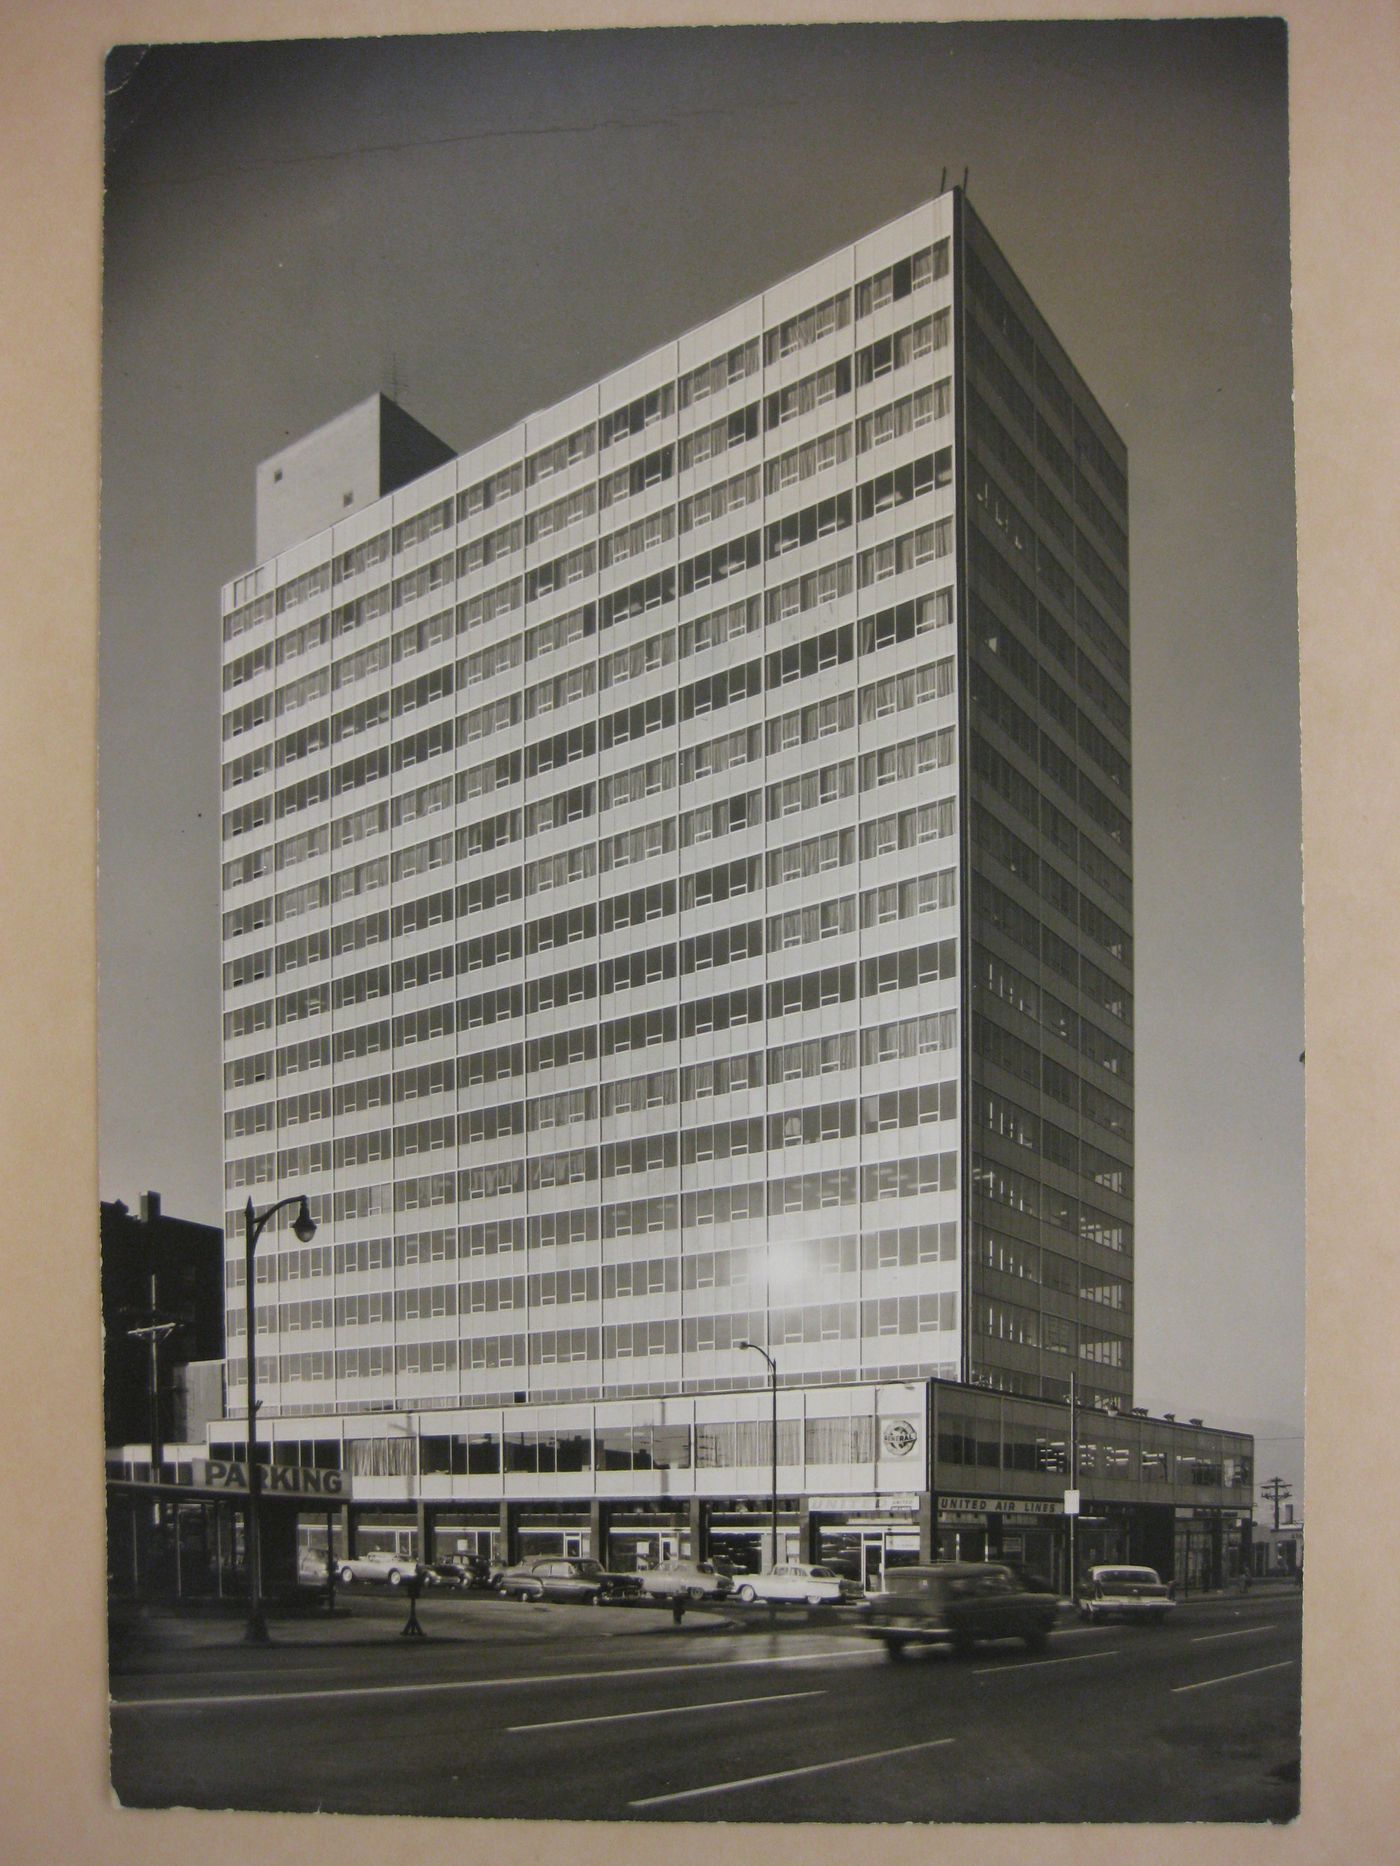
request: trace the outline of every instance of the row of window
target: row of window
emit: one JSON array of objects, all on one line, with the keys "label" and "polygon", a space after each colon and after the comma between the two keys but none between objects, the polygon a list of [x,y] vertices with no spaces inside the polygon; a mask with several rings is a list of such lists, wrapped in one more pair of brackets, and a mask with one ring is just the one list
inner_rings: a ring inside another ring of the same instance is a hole
[{"label": "row of window", "polygon": [[[849,761],[803,774],[762,791],[739,793],[716,803],[572,847],[524,865],[522,891],[525,898],[646,861],[833,804],[855,795],[858,769],[862,791],[949,767],[954,757],[951,726]],[[854,860],[857,847],[863,861],[954,833],[955,800],[944,799],[865,821],[839,835],[836,860],[828,859],[829,837],[770,848],[761,869],[770,887]],[[403,848],[386,857],[387,875],[360,890],[400,881],[487,854],[532,834],[531,823],[549,822],[562,806],[566,823],[585,821],[593,814],[599,787],[590,783],[535,805],[476,820],[470,827]],[[390,937],[390,916],[385,910],[357,921],[324,928],[225,962],[226,984],[242,984],[379,944]],[[320,877],[277,895],[246,902],[224,913],[223,938],[232,939],[331,906],[336,896],[330,877]],[[513,953],[498,934],[462,944],[455,970],[470,970],[519,956],[520,928],[516,927]],[[863,925],[900,916],[862,906]],[[452,950],[446,948],[433,978],[453,973]],[[396,970],[394,987],[425,982],[427,975],[400,978]],[[428,954],[396,963],[399,967],[422,965]],[[535,940],[536,952],[561,942]],[[493,957],[473,956],[494,943]],[[791,936],[775,944],[801,943]]]},{"label": "row of window", "polygon": [[1034,913],[1009,897],[986,878],[974,873],[972,880],[974,929],[994,929],[1069,984],[1077,986],[1084,997],[1128,1024],[1132,1021],[1132,998],[1124,985],[1039,921]]},{"label": "row of window", "polygon": [[1132,1252],[1133,1228],[1129,1222],[1074,1197],[1055,1185],[1043,1183],[1040,1177],[1021,1173],[986,1155],[974,1154],[970,1169],[971,1188],[980,1213],[988,1206],[998,1206],[998,1212],[986,1214],[999,1228],[1015,1234],[1019,1226],[1035,1238],[1038,1224],[1048,1225],[1069,1236],[1114,1252]]},{"label": "row of window", "polygon": [[1046,1247],[976,1224],[973,1233],[973,1253],[975,1261],[1002,1276],[1015,1278],[1121,1312],[1131,1307],[1132,1283]]},{"label": "row of window", "polygon": [[980,861],[999,865],[1121,964],[1132,965],[1132,938],[1118,922],[1060,872],[1049,860],[1036,855],[1027,844],[995,816],[975,804],[973,814],[973,846]]},{"label": "row of window", "polygon": [[[422,1320],[645,1298],[704,1288],[743,1289],[766,1279],[779,1304],[784,1285],[791,1287],[800,1280],[794,1274],[777,1271],[758,1249],[698,1253],[704,1261],[731,1260],[731,1273],[697,1281],[692,1259],[671,1257],[540,1272],[529,1275],[368,1291],[348,1295],[318,1296],[257,1306],[255,1321],[259,1336],[276,1331],[283,1334],[375,1327]],[[232,1337],[246,1334],[246,1305],[239,1303],[227,1311],[227,1331]],[[871,1320],[882,1297],[873,1297],[866,1304]],[[933,1311],[946,1307],[949,1293],[944,1291]]]},{"label": "row of window", "polygon": [[[912,918],[956,904],[956,869],[950,867],[779,913],[762,920],[728,926],[601,962],[596,991],[602,996],[759,957],[766,950],[774,952]],[[392,962],[388,990],[398,991],[466,974],[597,939],[600,916],[596,903],[579,907]],[[277,974],[387,942],[391,915],[386,913],[302,937],[277,946],[273,961]],[[347,983],[346,1003],[384,994],[382,967],[359,984]],[[229,1086],[261,1078],[251,1058],[235,1059],[241,1074]],[[534,1009],[542,1008],[544,991],[568,993],[568,987],[539,981]],[[248,931],[262,923],[255,919],[243,925],[235,910],[225,917],[233,931]],[[451,913],[450,895],[440,913],[426,925],[438,924]],[[311,1060],[291,1063],[292,1069],[320,1066]],[[895,823],[897,836],[901,814],[872,827]],[[246,977],[266,975],[255,967]],[[612,925],[626,924],[612,914]]]},{"label": "row of window", "polygon": [[[586,1048],[561,1060],[580,1061],[689,1037],[699,1033],[875,996],[887,991],[915,989],[936,979],[955,976],[956,956],[951,938],[861,960],[858,982],[855,961],[777,980],[765,987],[745,987],[709,998],[668,1005],[587,1025],[594,1037],[583,1037]],[[597,967],[588,965],[524,985],[504,986],[457,1001],[443,1000],[393,1017],[390,1038],[395,1046],[466,1031],[569,1004],[590,1002],[597,997]],[[392,970],[383,966],[285,994],[276,1001],[278,1026],[390,996]],[[557,1066],[539,1052],[526,1068]]]},{"label": "row of window", "polygon": [[[731,638],[847,595],[854,586],[853,565],[846,560],[718,609],[654,638],[649,648],[620,657],[604,657],[603,672],[615,679],[670,662],[677,650],[681,659]],[[464,690],[521,663],[530,661],[611,626],[629,616],[675,599],[675,572],[669,570],[504,638],[457,663],[457,686]],[[494,617],[519,601],[519,579],[513,584],[445,610],[339,661],[277,689],[275,710],[278,717],[383,668],[403,658],[449,638],[457,631]],[[451,691],[452,675],[438,671],[396,689],[393,700],[381,695],[340,716],[335,740],[389,717],[397,717]],[[272,715],[273,695],[264,693],[226,713],[223,733],[227,741],[264,722]],[[330,741],[325,721],[283,742],[297,757]],[[535,690],[529,716],[546,709],[552,689],[547,683]],[[716,560],[710,558],[702,569],[712,576]],[[951,604],[951,590],[941,600]]]},{"label": "row of window", "polygon": [[1050,796],[982,735],[975,735],[972,742],[972,768],[977,781],[973,796],[979,796],[984,785],[1026,821],[1038,838],[1086,874],[1125,910],[1132,910],[1132,883],[1124,865],[1126,853],[1110,852],[1099,845],[1092,833],[1076,826],[1052,801]]},{"label": "row of window", "polygon": [[[588,1471],[763,1468],[772,1463],[772,1425],[767,1420],[668,1425],[622,1425],[598,1427],[592,1432],[542,1431],[424,1435],[421,1468],[425,1475],[480,1475]],[[871,1463],[876,1455],[875,1420],[871,1415],[844,1415],[779,1421],[777,1449],[779,1465]]]},{"label": "row of window", "polygon": [[[845,730],[855,723],[855,706],[851,695],[840,695],[756,726],[742,728],[675,754],[669,752],[590,782],[548,794],[528,806],[523,822],[526,835],[543,834],[607,811],[666,793],[677,786],[761,759],[766,748],[775,753]],[[299,830],[278,842],[229,859],[222,870],[225,886],[236,886],[326,855],[330,851],[441,811],[481,797],[519,783],[524,768],[521,752],[500,754],[455,776],[448,774],[392,800],[365,806],[345,817]],[[955,755],[952,726],[861,755],[858,786],[862,791],[952,764]],[[331,882],[323,877],[302,890],[286,890],[277,897],[276,917],[279,921],[329,903]],[[908,640],[930,625],[923,617],[937,614],[937,605],[909,603],[887,613],[890,641]],[[268,898],[235,910],[239,918],[227,924],[226,938],[268,922]],[[927,695],[928,675],[913,688],[914,702]],[[887,707],[891,694],[883,689],[871,702]],[[892,689],[896,704],[910,692],[907,685]],[[950,675],[934,674],[934,695]]]},{"label": "row of window", "polygon": [[[679,713],[684,720],[726,704],[850,662],[858,651],[862,658],[952,623],[952,591],[943,589],[917,601],[907,601],[863,619],[855,629],[848,624],[679,690]],[[342,818],[278,842],[276,867],[318,854],[450,806],[453,798],[452,779],[445,777]],[[658,636],[603,659],[595,670],[605,689],[618,683],[620,664],[626,662],[625,677],[666,663],[674,637]],[[482,795],[520,778],[519,753],[499,755],[457,775],[458,802]],[[593,692],[595,668],[589,663],[525,693],[524,717],[531,718],[531,696],[547,689],[562,705],[577,685],[580,698]],[[226,787],[267,768],[273,748],[262,747],[224,766]],[[387,700],[363,703],[343,717],[363,723],[382,717]],[[450,694],[454,673],[446,666],[414,686]],[[751,623],[757,615],[756,598],[722,615]],[[293,735],[299,745],[317,750],[311,740],[331,729],[324,724]],[[242,879],[267,870],[248,866],[253,858],[241,858],[244,868],[228,867],[229,879]],[[605,780],[618,787],[624,773]],[[616,801],[634,800],[626,791]]]},{"label": "row of window", "polygon": [[[733,1314],[625,1322],[536,1331],[512,1337],[451,1337],[434,1342],[388,1343],[320,1350],[326,1370],[319,1375],[306,1371],[308,1362],[298,1362],[302,1372],[282,1372],[273,1356],[274,1379],[357,1378],[391,1373],[442,1372],[500,1365],[546,1365],[561,1361],[611,1362],[631,1358],[730,1351],[741,1342],[765,1333],[772,1346],[809,1344],[949,1332],[956,1329],[957,1295],[945,1292],[737,1312]],[[229,1384],[238,1386],[247,1358],[230,1357]],[[504,1303],[486,1313],[510,1312],[511,1304]]]},{"label": "row of window", "polygon": [[[596,1154],[596,1170],[584,1177],[611,1177],[836,1140],[954,1118],[957,1112],[956,1082],[951,1080],[738,1119],[653,1133],[629,1141],[604,1143]],[[609,1103],[605,1088],[575,1088],[553,1095],[438,1116],[395,1128],[338,1137],[328,1159],[335,1166],[413,1155],[524,1134],[546,1134],[598,1120],[600,1106]],[[334,1100],[335,1110],[387,1104],[390,1077],[382,1076],[237,1110],[226,1117],[226,1137],[237,1138],[294,1126],[329,1118]],[[667,1072],[672,1091],[679,1072]],[[665,1106],[659,1081],[656,1106]],[[1036,1146],[1035,1140],[1018,1140],[1019,1145]]]},{"label": "row of window", "polygon": [[[603,1237],[636,1235],[638,1225],[646,1231],[732,1223],[744,1219],[912,1197],[957,1188],[956,1154],[944,1153],[877,1162],[761,1182],[750,1182],[601,1206]],[[581,1147],[570,1152],[502,1160],[395,1182],[394,1209],[406,1210],[522,1194],[526,1191],[596,1183],[599,1177],[598,1149]],[[225,1167],[228,1190],[272,1180],[275,1166],[282,1176],[306,1176],[330,1170],[332,1146],[328,1141],[232,1161]]]},{"label": "row of window", "polygon": [[1075,1011],[1045,985],[1036,985],[998,954],[979,947],[972,966],[976,989],[1009,1005],[1075,1049],[1095,1065],[1131,1085],[1133,1078],[1133,1056],[1131,1048],[1120,1038],[1085,1013]]},{"label": "row of window", "polygon": [[[943,1221],[822,1237],[779,1239],[774,1244],[703,1250],[619,1262],[608,1267],[616,1280],[613,1294],[621,1297],[696,1289],[746,1287],[765,1278],[781,1283],[953,1261],[956,1255],[956,1222]],[[255,1283],[307,1281],[427,1262],[444,1262],[593,1244],[601,1240],[598,1207],[592,1206],[422,1230],[344,1244],[303,1246],[257,1258]],[[231,1256],[224,1267],[229,1290],[244,1287],[244,1260]],[[565,1299],[541,1286],[530,1302]]]},{"label": "row of window", "polygon": [[1132,1168],[1120,1158],[1082,1140],[1045,1116],[1036,1114],[992,1090],[978,1087],[973,1097],[973,1123],[982,1133],[995,1135],[1066,1171],[1092,1180],[1096,1185],[1123,1196],[1130,1196]]},{"label": "row of window", "polygon": [[[767,683],[776,688],[850,662],[855,654],[854,631],[846,624],[761,660],[754,660],[579,725],[525,746],[523,771],[526,781],[759,695]],[[311,808],[484,738],[510,731],[522,722],[521,696],[518,692],[365,753],[223,813],[222,831],[225,842]],[[917,668],[862,685],[856,694],[834,695],[809,716],[806,708],[766,721],[764,735],[772,752],[842,728],[843,719],[868,723],[953,691],[953,656]],[[909,636],[900,636],[899,605],[885,637],[873,638],[876,647],[911,638],[921,615],[939,616],[943,606],[935,597],[925,609],[913,604],[907,609]],[[363,889],[343,873],[335,879],[343,894]],[[1051,771],[1073,794],[1075,778]],[[1047,739],[1046,758],[1066,756]],[[1085,792],[1094,786],[1080,784],[1081,800],[1090,808]],[[1005,695],[1003,710],[1018,711]]]}]

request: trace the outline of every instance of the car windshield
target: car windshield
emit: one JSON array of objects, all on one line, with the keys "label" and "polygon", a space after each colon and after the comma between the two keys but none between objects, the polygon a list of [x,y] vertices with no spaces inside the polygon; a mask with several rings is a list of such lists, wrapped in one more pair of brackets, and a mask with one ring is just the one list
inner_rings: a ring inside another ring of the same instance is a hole
[{"label": "car windshield", "polygon": [[1103,1585],[1160,1585],[1159,1575],[1149,1568],[1123,1568],[1099,1571],[1096,1578]]}]

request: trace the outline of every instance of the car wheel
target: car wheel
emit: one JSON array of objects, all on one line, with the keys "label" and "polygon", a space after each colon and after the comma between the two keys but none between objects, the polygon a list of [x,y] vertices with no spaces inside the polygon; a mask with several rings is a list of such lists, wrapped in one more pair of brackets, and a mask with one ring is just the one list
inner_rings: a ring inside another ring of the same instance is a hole
[{"label": "car wheel", "polygon": [[808,1597],[808,1603],[809,1607],[819,1607],[825,1604],[825,1597],[819,1594]]},{"label": "car wheel", "polygon": [[1165,1625],[1169,1616],[1166,1611],[1158,1611],[1149,1616],[1151,1624],[1160,1627]]},{"label": "car wheel", "polygon": [[697,1586],[693,1586],[684,1591],[687,1598],[693,1601],[702,1601],[705,1597],[705,1592],[704,1588]]},{"label": "car wheel", "polygon": [[1043,1627],[1037,1627],[1026,1632],[1023,1637],[1026,1650],[1033,1654],[1043,1653],[1048,1647],[1048,1631]]},{"label": "car wheel", "polygon": [[953,1635],[952,1648],[954,1657],[958,1659],[966,1659],[972,1656],[975,1646],[975,1642],[972,1636],[965,1632],[958,1632]]},{"label": "car wheel", "polygon": [[738,1589],[738,1599],[746,1604],[752,1604],[757,1598],[755,1590],[751,1585],[745,1584]]},{"label": "car wheel", "polygon": [[1076,1609],[1079,1619],[1087,1624],[1092,1624],[1095,1616],[1091,1608],[1081,1602]]},{"label": "car wheel", "polygon": [[390,1587],[398,1587],[402,1585],[404,1576],[400,1570],[395,1569],[390,1571],[388,1578]]},{"label": "car wheel", "polygon": [[883,1641],[887,1659],[892,1662],[901,1662],[906,1658],[905,1642],[899,1639],[887,1638]]},{"label": "car wheel", "polygon": [[342,1566],[339,1571],[338,1578],[342,1586],[348,1587],[354,1582],[354,1575],[352,1569],[348,1566]]}]

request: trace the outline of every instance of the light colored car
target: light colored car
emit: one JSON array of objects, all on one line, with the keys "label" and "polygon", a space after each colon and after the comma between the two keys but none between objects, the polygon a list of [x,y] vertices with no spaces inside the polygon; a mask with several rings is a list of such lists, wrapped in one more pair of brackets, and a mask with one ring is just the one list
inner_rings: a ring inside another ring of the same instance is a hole
[{"label": "light colored car", "polygon": [[1168,1586],[1162,1582],[1156,1570],[1142,1566],[1111,1564],[1091,1567],[1083,1581],[1075,1604],[1080,1617],[1089,1622],[1116,1617],[1143,1620],[1156,1624],[1163,1623],[1175,1605]]},{"label": "light colored car", "polygon": [[744,1576],[736,1585],[736,1596],[742,1602],[798,1602],[814,1606],[856,1601],[862,1597],[862,1591],[855,1581],[841,1576],[835,1570],[822,1565],[788,1563],[780,1564],[767,1573]]},{"label": "light colored car", "polygon": [[377,1550],[362,1555],[338,1559],[336,1573],[340,1583],[347,1586],[358,1581],[381,1583],[397,1587],[415,1579],[421,1580],[423,1572],[419,1563],[413,1557],[403,1557],[390,1550]]},{"label": "light colored car", "polygon": [[694,1600],[723,1598],[731,1592],[733,1583],[728,1576],[720,1573],[711,1562],[671,1558],[642,1571],[640,1577],[645,1595],[666,1600]]}]

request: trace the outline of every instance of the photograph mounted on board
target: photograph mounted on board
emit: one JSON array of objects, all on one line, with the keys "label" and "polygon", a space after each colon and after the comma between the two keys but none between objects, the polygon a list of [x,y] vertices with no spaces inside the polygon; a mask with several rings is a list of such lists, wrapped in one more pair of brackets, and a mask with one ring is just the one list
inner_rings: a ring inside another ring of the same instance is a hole
[{"label": "photograph mounted on board", "polygon": [[1298,1812],[1303,1548],[1302,961],[1285,28],[1280,20],[570,31],[118,48],[107,65],[101,628],[100,1107],[112,1784],[127,1807],[737,1822],[1285,1821]]}]

